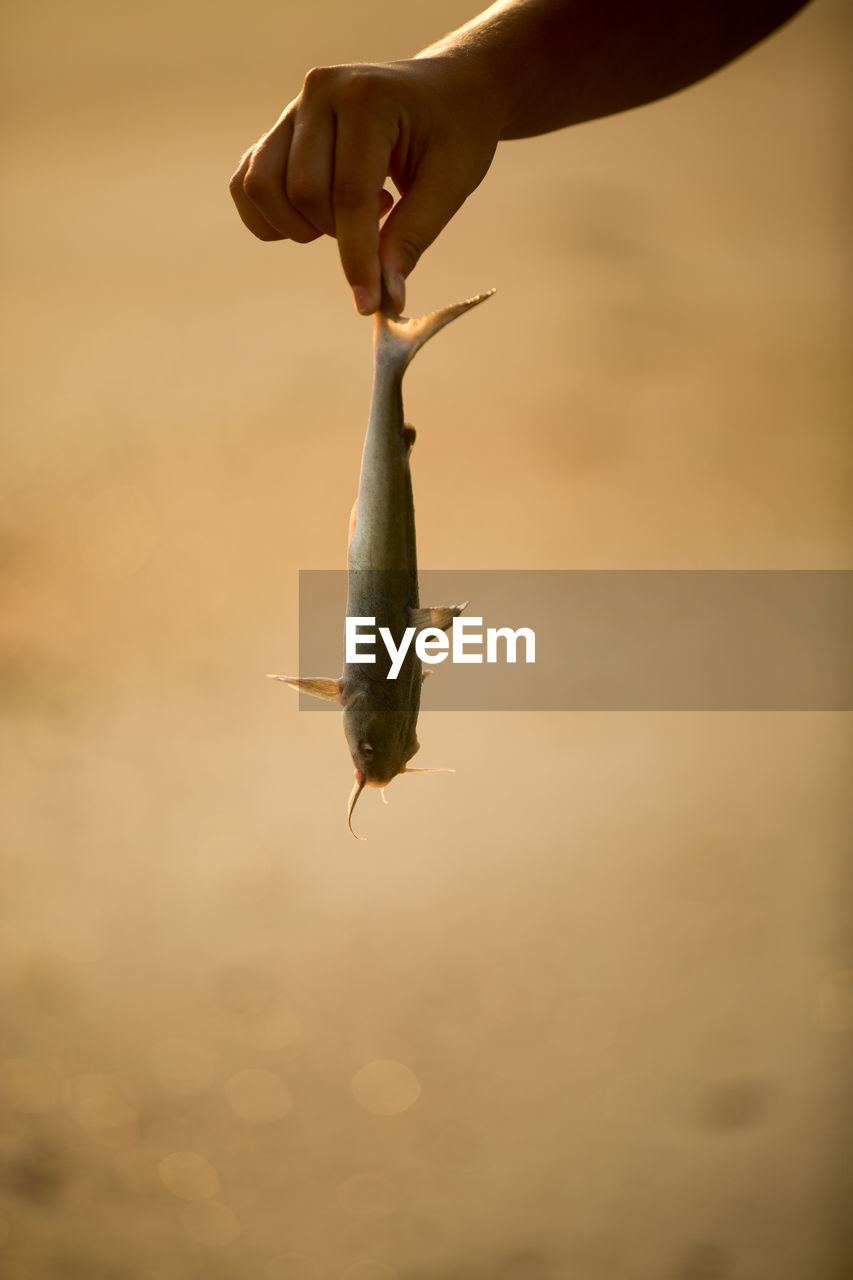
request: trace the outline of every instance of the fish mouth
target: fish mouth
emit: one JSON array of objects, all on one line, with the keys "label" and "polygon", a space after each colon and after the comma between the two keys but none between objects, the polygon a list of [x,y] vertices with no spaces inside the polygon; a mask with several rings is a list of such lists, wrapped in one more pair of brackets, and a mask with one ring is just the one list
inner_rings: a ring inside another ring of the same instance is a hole
[{"label": "fish mouth", "polygon": [[363,770],[354,762],[355,766],[354,771],[354,775],[360,792],[364,787],[379,789],[386,787],[398,775],[395,773],[385,776]]}]

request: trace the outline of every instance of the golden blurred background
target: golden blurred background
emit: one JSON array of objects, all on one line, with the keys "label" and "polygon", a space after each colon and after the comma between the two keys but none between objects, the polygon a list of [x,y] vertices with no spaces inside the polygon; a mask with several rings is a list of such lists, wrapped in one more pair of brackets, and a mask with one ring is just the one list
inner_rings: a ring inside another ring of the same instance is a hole
[{"label": "golden blurred background", "polygon": [[[3,864],[0,1227],[6,1280],[835,1280],[851,1262],[844,1222],[853,1193],[849,1093],[853,955],[848,890],[850,718],[839,714],[424,714],[419,763],[455,765],[456,775],[406,779],[360,805],[363,846],[344,827],[351,768],[337,717],[299,714],[296,697],[262,677],[296,663],[298,569],[341,567],[370,388],[370,323],[356,317],[329,239],[304,247],[253,241],[233,213],[226,183],[242,151],[273,122],[311,64],[405,56],[472,15],[459,0],[416,6],[313,4],[10,0],[4,7],[5,442],[2,481]],[[425,568],[834,568],[850,564],[848,183],[850,14],[842,0],[823,0],[739,63],[684,94],[630,114],[501,148],[491,173],[412,277],[408,305],[418,313],[496,285],[496,299],[421,357],[407,380],[407,412],[420,433],[414,464],[421,560]]]}]

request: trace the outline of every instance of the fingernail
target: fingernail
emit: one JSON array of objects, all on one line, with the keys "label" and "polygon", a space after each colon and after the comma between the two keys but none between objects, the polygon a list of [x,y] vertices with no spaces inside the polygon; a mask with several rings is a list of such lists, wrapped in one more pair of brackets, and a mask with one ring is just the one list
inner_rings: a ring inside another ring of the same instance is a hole
[{"label": "fingernail", "polygon": [[363,315],[369,315],[374,309],[373,302],[369,292],[366,288],[360,287],[353,287],[353,294],[355,305],[358,312]]},{"label": "fingernail", "polygon": [[397,312],[401,315],[404,308],[406,291],[405,280],[401,272],[394,272],[390,277],[388,281],[388,287],[391,298]]}]

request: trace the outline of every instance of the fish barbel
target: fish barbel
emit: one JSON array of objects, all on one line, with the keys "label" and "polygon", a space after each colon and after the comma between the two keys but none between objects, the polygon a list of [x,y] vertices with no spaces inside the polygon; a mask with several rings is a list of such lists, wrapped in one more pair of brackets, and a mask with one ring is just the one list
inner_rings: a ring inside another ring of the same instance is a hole
[{"label": "fish barbel", "polygon": [[[421,607],[419,601],[414,510],[410,461],[416,431],[403,419],[402,378],[412,358],[424,343],[446,325],[492,295],[494,290],[419,318],[403,318],[394,309],[386,293],[374,323],[374,379],[357,496],[350,519],[347,618],[374,618],[377,633],[385,627],[398,648],[406,630],[447,629],[466,605]],[[389,678],[391,655],[377,651],[373,661],[346,662],[340,679],[271,676],[297,690],[337,702],[342,706],[344,730],[355,768],[355,783],[348,802],[347,819],[350,832],[353,808],[365,785],[384,789],[399,773],[432,772],[407,766],[419,748],[416,731],[424,671],[411,639],[396,678]]]}]

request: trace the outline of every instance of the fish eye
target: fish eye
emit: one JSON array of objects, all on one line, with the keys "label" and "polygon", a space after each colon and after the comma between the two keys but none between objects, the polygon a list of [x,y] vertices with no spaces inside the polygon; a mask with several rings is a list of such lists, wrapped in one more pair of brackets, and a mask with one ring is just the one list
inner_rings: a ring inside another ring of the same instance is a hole
[{"label": "fish eye", "polygon": [[360,751],[367,757],[371,757],[374,753],[374,748],[370,743],[364,742],[360,744]]}]

